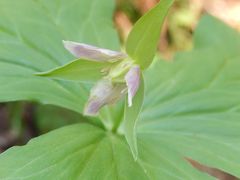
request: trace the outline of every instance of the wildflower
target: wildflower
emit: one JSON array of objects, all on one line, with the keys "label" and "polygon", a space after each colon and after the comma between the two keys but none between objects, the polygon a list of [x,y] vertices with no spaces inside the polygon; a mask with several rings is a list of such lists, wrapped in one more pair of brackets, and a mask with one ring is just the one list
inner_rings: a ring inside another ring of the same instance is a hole
[{"label": "wildflower", "polygon": [[106,49],[104,49],[85,44],[69,41],[63,41],[64,47],[76,57],[81,59],[86,59],[90,61],[105,62],[110,62],[115,63],[104,77],[98,81],[92,89],[91,88],[90,96],[85,106],[84,113],[86,115],[92,116],[97,115],[98,112],[104,105],[113,104],[123,97],[126,94],[128,94],[128,107],[132,106],[132,101],[138,89],[140,82],[140,68],[138,65],[134,64],[133,60],[130,59],[127,54]]}]

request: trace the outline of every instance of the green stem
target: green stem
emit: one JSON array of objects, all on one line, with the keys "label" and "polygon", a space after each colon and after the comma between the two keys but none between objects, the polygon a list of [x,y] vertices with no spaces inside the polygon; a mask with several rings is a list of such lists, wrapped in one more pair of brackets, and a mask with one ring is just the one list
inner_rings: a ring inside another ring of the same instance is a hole
[{"label": "green stem", "polygon": [[112,131],[115,135],[116,134],[118,129],[121,124],[123,120],[123,114],[125,113],[122,113],[122,114],[116,121],[113,126]]}]

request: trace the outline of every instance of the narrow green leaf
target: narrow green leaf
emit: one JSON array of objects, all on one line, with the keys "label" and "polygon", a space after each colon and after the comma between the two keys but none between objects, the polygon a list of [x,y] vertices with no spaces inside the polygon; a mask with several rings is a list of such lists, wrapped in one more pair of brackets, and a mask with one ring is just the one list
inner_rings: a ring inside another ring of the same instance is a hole
[{"label": "narrow green leaf", "polygon": [[124,127],[124,134],[129,145],[133,155],[136,160],[137,160],[138,154],[137,142],[136,129],[136,123],[141,110],[144,98],[144,80],[142,75],[139,88],[136,94],[133,99],[133,103],[131,107],[128,106],[128,102],[127,99],[125,103],[124,120],[123,119]]},{"label": "narrow green leaf", "polygon": [[151,63],[156,52],[157,47],[163,22],[166,15],[174,0],[161,0],[156,6],[142,17],[134,26],[128,37],[126,45],[126,50],[129,56],[138,63],[141,67],[143,69],[147,68]]},{"label": "narrow green leaf", "polygon": [[106,62],[101,62],[91,61],[83,59],[77,59],[67,64],[49,71],[41,73],[36,73],[36,75],[41,76],[43,76],[57,79],[68,80],[84,82],[88,83],[97,81],[102,78],[113,64],[114,63]]}]

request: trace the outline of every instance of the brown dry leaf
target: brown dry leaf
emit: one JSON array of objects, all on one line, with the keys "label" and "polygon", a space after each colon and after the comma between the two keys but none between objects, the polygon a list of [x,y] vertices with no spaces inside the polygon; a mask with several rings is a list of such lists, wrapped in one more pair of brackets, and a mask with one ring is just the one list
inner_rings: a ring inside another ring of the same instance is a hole
[{"label": "brown dry leaf", "polygon": [[223,171],[216,168],[211,168],[213,167],[206,166],[190,158],[185,158],[191,165],[200,171],[208,174],[214,177],[215,177],[220,180],[238,180],[238,178],[228,173]]},{"label": "brown dry leaf", "polygon": [[147,11],[156,5],[159,1],[160,0],[133,0],[133,2],[135,6],[141,13],[142,14],[146,13]]},{"label": "brown dry leaf", "polygon": [[130,20],[127,15],[123,12],[121,11],[117,11],[115,14],[114,18],[115,24],[117,28],[120,35],[121,40],[124,42],[126,41],[128,35],[132,28],[132,24]]}]

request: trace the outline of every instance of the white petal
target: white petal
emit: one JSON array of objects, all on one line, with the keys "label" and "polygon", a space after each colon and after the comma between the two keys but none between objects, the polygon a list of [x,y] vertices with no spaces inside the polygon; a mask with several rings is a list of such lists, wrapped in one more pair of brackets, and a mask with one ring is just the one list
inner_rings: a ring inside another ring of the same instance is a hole
[{"label": "white petal", "polygon": [[86,44],[69,41],[63,41],[64,47],[72,54],[76,57],[90,60],[101,61],[115,61],[126,58],[127,56],[127,55],[121,52],[112,51],[107,49],[104,49],[89,45]]},{"label": "white petal", "polygon": [[88,102],[87,102],[84,110],[84,114],[89,116],[93,116],[97,115],[98,112],[104,105],[111,104],[115,103],[117,101],[125,94],[123,90],[126,89],[126,85],[122,84],[117,84],[113,85],[111,81],[107,80],[100,80],[91,90],[90,96]]},{"label": "white petal", "polygon": [[139,87],[140,81],[140,67],[138,66],[133,66],[128,72],[125,76],[125,80],[128,88],[128,106],[131,107],[132,105],[132,100],[136,93]]}]

